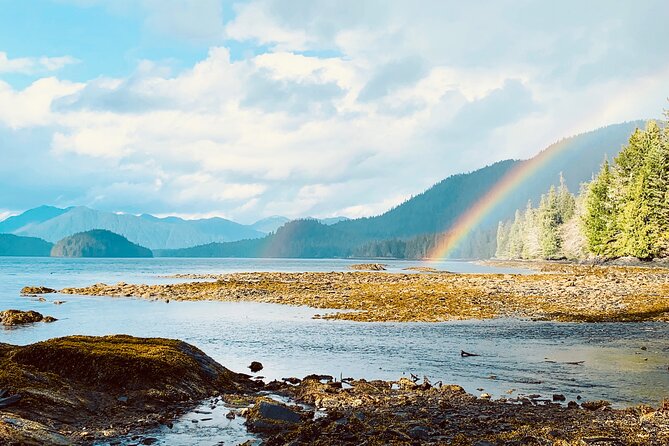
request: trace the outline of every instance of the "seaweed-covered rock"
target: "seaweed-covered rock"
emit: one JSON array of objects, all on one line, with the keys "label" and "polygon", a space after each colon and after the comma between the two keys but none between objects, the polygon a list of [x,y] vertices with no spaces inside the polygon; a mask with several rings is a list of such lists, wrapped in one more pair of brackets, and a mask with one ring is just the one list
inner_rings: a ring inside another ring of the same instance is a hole
[{"label": "seaweed-covered rock", "polygon": [[0,311],[0,324],[7,326],[13,326],[39,322],[54,322],[56,319],[50,316],[44,316],[40,313],[35,311],[24,311],[11,309],[9,310]]},{"label": "seaweed-covered rock", "polygon": [[[79,438],[77,432],[87,431],[87,436],[125,435],[129,430],[156,427],[161,420],[193,407],[203,399],[217,393],[244,393],[258,386],[244,375],[230,371],[193,346],[181,341],[157,338],[138,338],[122,335],[100,337],[74,336],[54,339],[25,346],[0,345],[0,388],[7,389],[10,394],[21,394],[21,400],[9,408],[13,418],[37,423],[56,433],[67,437],[69,444],[90,443],[90,438]],[[7,444],[20,438],[18,424],[4,425],[0,424],[0,444]],[[0,421],[6,415],[0,410]],[[34,444],[53,444],[45,441]]]},{"label": "seaweed-covered rock", "polygon": [[354,264],[349,266],[349,268],[354,270],[371,271],[385,271],[387,265],[378,263],[366,263],[364,264]]},{"label": "seaweed-covered rock", "polygon": [[20,292],[22,295],[43,294],[55,293],[58,291],[57,290],[50,288],[42,286],[27,286],[22,288]]}]

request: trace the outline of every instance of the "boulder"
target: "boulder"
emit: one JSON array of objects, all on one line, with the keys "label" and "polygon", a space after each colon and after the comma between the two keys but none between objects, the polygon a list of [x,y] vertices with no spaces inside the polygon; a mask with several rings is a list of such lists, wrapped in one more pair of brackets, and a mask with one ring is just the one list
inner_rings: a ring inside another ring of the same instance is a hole
[{"label": "boulder", "polygon": [[263,369],[263,364],[257,361],[252,361],[250,365],[248,367],[251,371],[252,373],[256,373]]},{"label": "boulder", "polygon": [[302,417],[295,409],[280,403],[269,400],[261,400],[252,408],[248,411],[246,424],[249,430],[257,432],[264,432],[268,433],[281,431],[301,421]]},{"label": "boulder", "polygon": [[57,320],[50,316],[44,316],[40,313],[35,311],[24,311],[11,309],[0,312],[0,322],[6,326],[13,326],[33,323],[38,322],[52,322]]}]

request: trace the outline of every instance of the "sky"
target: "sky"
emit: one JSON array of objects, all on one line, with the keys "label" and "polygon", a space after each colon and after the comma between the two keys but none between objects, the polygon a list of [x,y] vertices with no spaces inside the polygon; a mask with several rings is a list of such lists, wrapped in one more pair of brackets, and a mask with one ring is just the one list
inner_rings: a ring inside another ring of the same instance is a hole
[{"label": "sky", "polygon": [[269,216],[359,217],[380,214],[452,174],[474,170],[502,159],[527,158],[561,138],[614,123],[643,118],[660,118],[669,96],[669,4],[666,0],[622,1],[564,1],[330,0],[0,0],[0,218],[43,204],[62,206],[83,205],[107,211],[197,217],[220,216],[247,223]]}]

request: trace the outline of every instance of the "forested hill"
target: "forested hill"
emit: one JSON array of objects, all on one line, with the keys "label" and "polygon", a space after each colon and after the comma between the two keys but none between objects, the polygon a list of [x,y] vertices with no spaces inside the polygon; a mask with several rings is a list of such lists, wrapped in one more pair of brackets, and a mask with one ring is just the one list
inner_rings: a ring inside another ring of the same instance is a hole
[{"label": "forested hill", "polygon": [[49,256],[53,245],[46,241],[38,238],[30,237],[23,237],[10,234],[0,234],[0,256],[37,256],[44,257]]},{"label": "forested hill", "polygon": [[[326,227],[315,222],[307,223],[303,221],[289,223],[280,231],[261,240],[211,244],[193,249],[162,251],[160,255],[219,256],[262,256],[285,257],[372,256],[412,257],[424,255],[435,238],[430,235],[447,230],[459,216],[477,202],[512,169],[525,161],[506,160],[469,173],[451,176],[411,199],[379,216],[345,221]],[[577,191],[580,183],[589,181],[599,169],[604,157],[613,158],[626,143],[633,130],[644,125],[644,121],[635,121],[606,127],[564,139],[546,148],[548,161],[534,171],[506,197],[495,205],[459,249],[453,252],[453,257],[488,257],[494,254],[497,221],[511,218],[516,209],[524,207],[529,199],[537,203],[542,193],[555,183],[562,171],[569,189]]]},{"label": "forested hill", "polygon": [[129,241],[125,237],[106,230],[92,230],[75,234],[58,241],[53,247],[51,251],[51,256],[56,257],[109,257],[122,258],[153,257],[152,251]]}]

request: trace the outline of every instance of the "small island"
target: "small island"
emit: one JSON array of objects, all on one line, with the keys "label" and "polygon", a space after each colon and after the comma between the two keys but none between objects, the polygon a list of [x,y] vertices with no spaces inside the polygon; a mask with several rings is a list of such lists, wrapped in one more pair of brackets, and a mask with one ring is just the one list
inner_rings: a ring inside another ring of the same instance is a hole
[{"label": "small island", "polygon": [[79,233],[72,235],[61,240],[55,244],[51,251],[51,257],[93,257],[100,258],[104,257],[113,258],[142,258],[153,257],[153,253],[149,249],[133,243],[124,237],[110,231],[97,229]]}]

